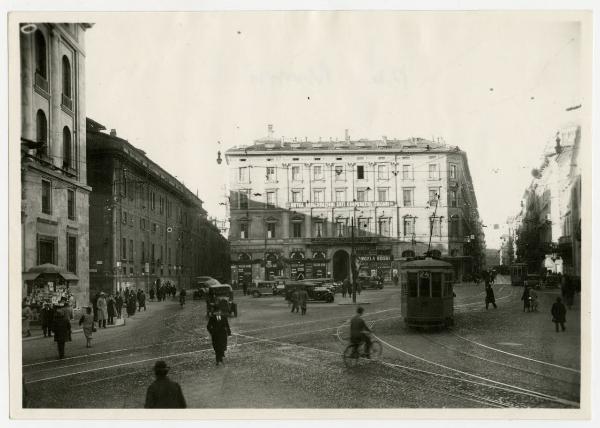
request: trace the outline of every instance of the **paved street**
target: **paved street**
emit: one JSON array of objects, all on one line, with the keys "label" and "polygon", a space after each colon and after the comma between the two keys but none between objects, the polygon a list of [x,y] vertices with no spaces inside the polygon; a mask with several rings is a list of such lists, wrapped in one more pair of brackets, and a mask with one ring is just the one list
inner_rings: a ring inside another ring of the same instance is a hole
[{"label": "paved street", "polygon": [[579,400],[579,305],[567,313],[567,332],[555,333],[549,309],[559,290],[541,290],[539,313],[522,313],[521,288],[511,287],[502,277],[495,286],[498,309],[485,310],[483,285],[460,285],[456,287],[455,326],[451,331],[423,332],[407,330],[400,316],[399,288],[389,286],[380,291],[364,291],[358,300],[365,303],[366,319],[383,345],[383,354],[379,361],[362,361],[356,368],[346,369],[341,357],[348,335],[347,321],[356,309],[338,294],[333,304],[311,303],[307,315],[291,314],[282,297],[236,297],[240,310],[239,318],[231,320],[232,335],[224,366],[215,367],[214,354],[205,328],[204,301],[189,301],[183,310],[175,301],[149,303],[147,311],[126,320],[125,326],[95,332],[92,349],[86,349],[82,334],[73,334],[73,342],[67,344],[66,359],[57,361],[55,344],[49,339],[23,341],[23,360],[25,381],[34,407],[99,408],[142,408],[146,388],[153,381],[152,366],[157,359],[165,359],[171,367],[170,377],[181,384],[190,408],[264,408],[451,407],[577,407]]}]

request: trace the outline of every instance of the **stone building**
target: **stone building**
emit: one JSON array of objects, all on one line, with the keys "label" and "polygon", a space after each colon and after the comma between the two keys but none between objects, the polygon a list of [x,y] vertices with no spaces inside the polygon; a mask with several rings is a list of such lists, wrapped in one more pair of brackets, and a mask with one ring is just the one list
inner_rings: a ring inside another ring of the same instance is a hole
[{"label": "stone building", "polygon": [[399,140],[384,137],[380,140],[351,140],[347,132],[343,141],[290,141],[275,138],[269,125],[269,135],[251,145],[234,147],[226,152],[226,161],[229,166],[230,208],[230,235],[232,275],[238,281],[279,276],[306,278],[331,276],[338,281],[350,275],[351,254],[353,249],[361,265],[360,272],[370,275],[377,274],[389,279],[400,260],[424,254],[430,246],[433,253],[452,262],[458,278],[478,270],[484,261],[482,230],[466,154],[458,148],[418,138]]},{"label": "stone building", "polygon": [[85,31],[91,27],[87,24],[43,24],[21,24],[20,29],[21,128],[21,200],[23,295],[34,304],[46,300],[55,302],[62,297],[68,297],[77,307],[89,302],[88,260],[89,222],[88,203],[90,188],[87,183],[86,158],[85,109]]},{"label": "stone building", "polygon": [[208,220],[202,201],[179,181],[147,157],[144,152],[116,135],[116,131],[104,132],[104,126],[88,118],[87,129],[88,180],[93,189],[90,200],[90,287],[93,294],[101,291],[112,292],[127,289],[143,289],[147,291],[154,285],[169,282],[178,287],[190,288],[196,276],[209,275],[221,280],[229,280],[229,245],[217,227]]}]

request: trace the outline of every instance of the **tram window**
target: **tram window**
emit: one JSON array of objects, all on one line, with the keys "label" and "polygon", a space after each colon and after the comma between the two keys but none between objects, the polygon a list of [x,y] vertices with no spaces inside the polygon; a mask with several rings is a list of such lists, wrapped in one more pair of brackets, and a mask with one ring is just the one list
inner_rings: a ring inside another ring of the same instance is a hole
[{"label": "tram window", "polygon": [[423,277],[419,278],[419,297],[430,297],[430,278],[428,277]]},{"label": "tram window", "polygon": [[408,273],[407,276],[408,287],[408,291],[409,297],[417,297],[417,274],[415,273]]},{"label": "tram window", "polygon": [[432,276],[432,297],[441,297],[442,293],[442,274],[440,273],[433,273]]}]

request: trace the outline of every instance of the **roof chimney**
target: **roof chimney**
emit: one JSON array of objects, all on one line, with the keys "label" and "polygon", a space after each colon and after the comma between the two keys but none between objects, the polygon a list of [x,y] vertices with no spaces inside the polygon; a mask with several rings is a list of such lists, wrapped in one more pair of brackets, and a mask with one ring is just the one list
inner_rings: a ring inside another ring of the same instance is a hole
[{"label": "roof chimney", "polygon": [[348,144],[350,141],[349,129],[345,129],[345,140]]},{"label": "roof chimney", "polygon": [[274,131],[273,130],[273,126],[272,124],[268,124],[268,136],[269,140],[271,140],[273,139],[273,135]]},{"label": "roof chimney", "polygon": [[113,137],[116,137],[117,135],[116,129],[111,129],[109,135]]}]

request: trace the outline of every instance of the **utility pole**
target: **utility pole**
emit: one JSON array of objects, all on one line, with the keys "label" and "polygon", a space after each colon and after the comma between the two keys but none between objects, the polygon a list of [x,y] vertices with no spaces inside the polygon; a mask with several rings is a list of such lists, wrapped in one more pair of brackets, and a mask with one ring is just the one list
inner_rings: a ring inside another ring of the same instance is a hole
[{"label": "utility pole", "polygon": [[350,260],[351,264],[352,282],[352,300],[354,304],[356,303],[357,283],[356,279],[357,275],[356,268],[356,257],[354,243],[354,238],[355,230],[354,232],[355,224],[355,213],[351,220],[351,256]]}]

